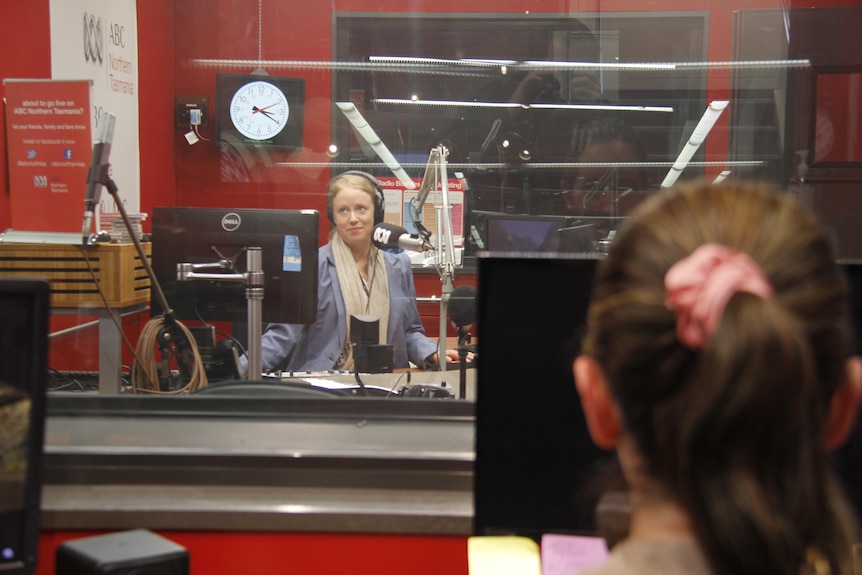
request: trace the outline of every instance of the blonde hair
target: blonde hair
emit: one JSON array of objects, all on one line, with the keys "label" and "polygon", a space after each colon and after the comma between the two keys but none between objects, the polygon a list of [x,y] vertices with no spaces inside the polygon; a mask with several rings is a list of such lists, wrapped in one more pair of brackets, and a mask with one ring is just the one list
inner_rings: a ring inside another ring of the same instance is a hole
[{"label": "blonde hair", "polygon": [[[377,207],[378,188],[371,181],[372,175],[365,176],[359,173],[351,172],[346,172],[335,177],[331,180],[327,190],[326,198],[327,202],[327,216],[330,222],[334,224],[333,205],[334,199],[339,192],[348,187],[358,189],[368,193],[372,201],[372,206]],[[330,231],[329,238],[331,240],[336,231],[334,228]]]}]

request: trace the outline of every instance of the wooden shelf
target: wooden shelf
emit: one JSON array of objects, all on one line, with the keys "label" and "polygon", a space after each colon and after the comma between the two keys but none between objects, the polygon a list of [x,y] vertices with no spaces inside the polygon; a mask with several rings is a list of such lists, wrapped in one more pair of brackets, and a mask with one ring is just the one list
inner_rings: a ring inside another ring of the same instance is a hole
[{"label": "wooden shelf", "polygon": [[[30,244],[0,244],[0,274],[31,277],[36,276],[48,278],[51,290],[51,307],[56,308],[105,308],[105,303],[99,293],[100,287],[110,308],[122,308],[148,302],[150,298],[150,280],[133,243],[121,244],[98,244],[87,247],[68,245]],[[151,243],[143,243],[144,253],[151,259]]]}]

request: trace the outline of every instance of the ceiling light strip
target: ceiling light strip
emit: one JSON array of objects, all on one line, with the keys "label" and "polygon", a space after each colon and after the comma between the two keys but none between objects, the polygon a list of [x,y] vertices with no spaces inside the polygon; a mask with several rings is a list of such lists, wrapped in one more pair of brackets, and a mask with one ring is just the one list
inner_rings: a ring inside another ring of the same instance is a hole
[{"label": "ceiling light strip", "polygon": [[378,98],[371,101],[376,104],[454,107],[498,108],[509,109],[561,109],[584,110],[634,111],[657,112],[674,112],[673,107],[663,106],[645,106],[602,104],[562,104],[541,103],[523,104],[515,102],[454,101],[386,98]]}]

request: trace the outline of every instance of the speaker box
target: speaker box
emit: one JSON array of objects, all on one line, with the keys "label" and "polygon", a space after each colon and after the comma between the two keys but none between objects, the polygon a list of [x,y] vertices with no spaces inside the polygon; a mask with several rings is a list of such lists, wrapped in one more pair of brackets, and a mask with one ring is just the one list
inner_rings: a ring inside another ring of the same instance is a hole
[{"label": "speaker box", "polygon": [[56,575],[91,575],[98,574],[121,575],[189,575],[189,556],[186,548],[144,529],[137,529],[122,532],[79,539],[65,542],[58,547],[56,553]]},{"label": "speaker box", "polygon": [[356,344],[353,350],[353,356],[356,371],[360,373],[393,373],[393,346],[385,344],[370,345],[362,344]]}]

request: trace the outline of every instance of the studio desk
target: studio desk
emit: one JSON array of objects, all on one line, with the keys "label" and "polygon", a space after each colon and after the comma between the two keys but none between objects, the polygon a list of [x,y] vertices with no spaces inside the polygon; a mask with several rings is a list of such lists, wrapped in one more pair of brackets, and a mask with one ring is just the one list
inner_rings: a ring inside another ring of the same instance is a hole
[{"label": "studio desk", "polygon": [[[350,397],[333,399],[252,397],[150,396],[119,393],[119,337],[112,316],[144,308],[150,289],[132,245],[104,245],[84,254],[76,246],[45,246],[0,245],[0,273],[47,276],[52,288],[52,314],[98,315],[100,330],[100,392],[49,393],[46,426],[39,575],[52,572],[54,550],[62,541],[92,534],[137,528],[153,529],[190,548],[194,573],[282,573],[279,563],[285,545],[292,549],[293,560],[313,565],[336,559],[320,549],[356,548],[354,560],[377,566],[376,573],[399,572],[413,564],[412,572],[466,572],[466,537],[471,533],[473,516],[474,410],[475,369],[468,369],[468,399]],[[437,383],[444,377],[457,390],[459,371],[410,373],[414,384]],[[87,262],[108,294],[109,306],[102,304]],[[388,385],[393,376],[380,374],[367,379],[369,385]],[[433,562],[421,557],[429,548],[438,550]],[[235,544],[258,548],[251,557]],[[387,570],[388,560],[399,568]]]},{"label": "studio desk", "polygon": [[[114,529],[128,527],[210,529],[216,517],[220,524],[248,530],[305,530],[442,534],[468,534],[472,516],[472,468],[474,457],[475,368],[467,369],[468,399],[408,396],[397,392],[406,384],[405,373],[361,375],[367,387],[378,392],[371,396],[324,396],[260,388],[242,394],[245,381],[229,382],[229,389],[181,396],[136,394],[109,395],[91,392],[49,392],[45,446],[46,466],[43,508],[46,526],[65,529]],[[459,387],[459,371],[410,371],[411,386]],[[293,375],[292,381],[323,379],[347,383],[347,376]],[[378,393],[398,382],[391,396]]]},{"label": "studio desk", "polygon": [[[288,572],[319,573],[344,572],[408,573],[466,573],[466,540],[473,528],[474,403],[456,399],[369,398],[315,399],[243,397],[94,395],[49,396],[42,505],[43,552],[49,556],[59,542],[79,535],[146,527],[190,549],[193,575],[248,572],[263,575]],[[287,570],[286,565],[306,565],[302,571]]]}]

